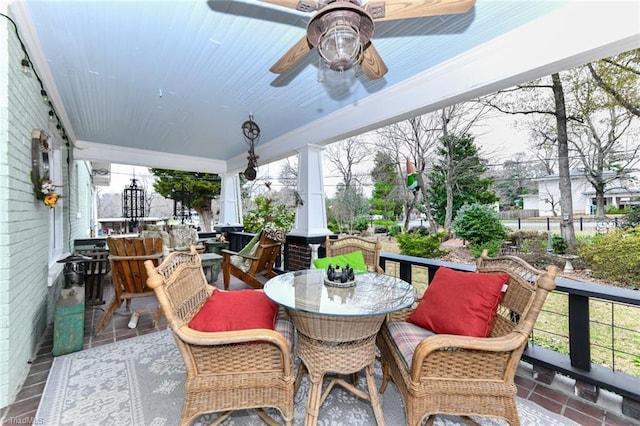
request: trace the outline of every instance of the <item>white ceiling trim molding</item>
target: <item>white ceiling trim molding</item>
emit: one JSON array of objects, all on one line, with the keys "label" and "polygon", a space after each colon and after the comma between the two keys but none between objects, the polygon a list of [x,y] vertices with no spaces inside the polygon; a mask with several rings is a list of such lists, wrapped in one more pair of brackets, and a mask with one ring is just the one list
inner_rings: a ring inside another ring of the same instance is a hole
[{"label": "white ceiling trim molding", "polygon": [[[263,165],[295,154],[296,147],[305,144],[325,145],[399,121],[505,88],[625,51],[640,47],[640,3],[628,1],[602,1],[598,2],[573,2],[544,17],[505,34],[477,48],[349,106],[272,140],[255,147]],[[246,158],[238,156],[228,162],[228,170],[239,170],[245,167]]]},{"label": "white ceiling trim molding", "polygon": [[220,174],[226,172],[226,161],[214,160],[207,158],[182,155],[156,151],[103,144],[80,140],[76,142],[73,152],[74,159],[79,160],[96,161],[147,167],[199,172],[214,173]]}]

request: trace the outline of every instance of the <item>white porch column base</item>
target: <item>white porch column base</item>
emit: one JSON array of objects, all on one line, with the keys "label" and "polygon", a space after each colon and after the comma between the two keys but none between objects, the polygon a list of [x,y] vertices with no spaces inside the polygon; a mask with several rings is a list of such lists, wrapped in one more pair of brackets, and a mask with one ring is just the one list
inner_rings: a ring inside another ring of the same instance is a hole
[{"label": "white porch column base", "polygon": [[310,267],[311,269],[315,269],[313,262],[316,259],[318,259],[318,250],[321,245],[322,244],[308,244],[308,245],[311,249],[311,262]]},{"label": "white porch column base", "polygon": [[290,235],[309,237],[328,235],[332,233],[327,227],[326,211],[325,206],[325,197],[323,189],[323,167],[322,151],[325,149],[321,146],[309,144],[298,151],[299,155],[298,162],[298,192],[303,204],[298,206],[296,211],[294,227]]},{"label": "white porch column base", "polygon": [[243,226],[242,206],[240,186],[240,182],[238,174],[222,174],[220,206],[220,212],[219,221],[215,226]]}]

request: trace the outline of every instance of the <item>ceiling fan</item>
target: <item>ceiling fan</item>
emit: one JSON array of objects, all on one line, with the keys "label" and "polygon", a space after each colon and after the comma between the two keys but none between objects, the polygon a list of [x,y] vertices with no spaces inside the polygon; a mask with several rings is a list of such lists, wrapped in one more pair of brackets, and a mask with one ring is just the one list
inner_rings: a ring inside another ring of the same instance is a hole
[{"label": "ceiling fan", "polygon": [[260,0],[265,2],[305,12],[314,12],[307,25],[307,33],[270,68],[271,73],[282,74],[288,72],[313,48],[317,48],[319,55],[329,68],[338,71],[346,71],[358,63],[369,79],[379,79],[389,70],[371,42],[374,30],[374,22],[440,15],[464,13],[473,7],[475,0],[371,0],[365,4],[360,0]]}]

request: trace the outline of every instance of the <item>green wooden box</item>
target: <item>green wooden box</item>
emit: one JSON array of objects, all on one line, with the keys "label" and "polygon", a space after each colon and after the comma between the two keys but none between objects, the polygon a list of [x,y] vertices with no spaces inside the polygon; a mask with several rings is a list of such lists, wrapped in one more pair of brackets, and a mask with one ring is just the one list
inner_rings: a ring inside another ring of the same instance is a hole
[{"label": "green wooden box", "polygon": [[70,288],[63,288],[55,308],[54,329],[53,346],[52,355],[57,356],[81,350],[83,346],[84,328],[84,311],[85,307],[84,294],[84,287],[80,286],[73,286]]}]

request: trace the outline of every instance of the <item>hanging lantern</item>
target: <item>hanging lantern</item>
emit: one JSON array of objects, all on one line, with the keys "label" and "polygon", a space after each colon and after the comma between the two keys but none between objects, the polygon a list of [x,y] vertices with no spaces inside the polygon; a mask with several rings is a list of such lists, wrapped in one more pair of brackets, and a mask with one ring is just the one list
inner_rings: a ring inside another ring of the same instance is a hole
[{"label": "hanging lantern", "polygon": [[122,217],[127,219],[128,225],[128,232],[132,233],[137,231],[138,223],[140,219],[145,217],[145,191],[143,187],[138,187],[136,178],[132,178],[129,186],[124,189],[122,197],[122,204],[123,208]]}]

